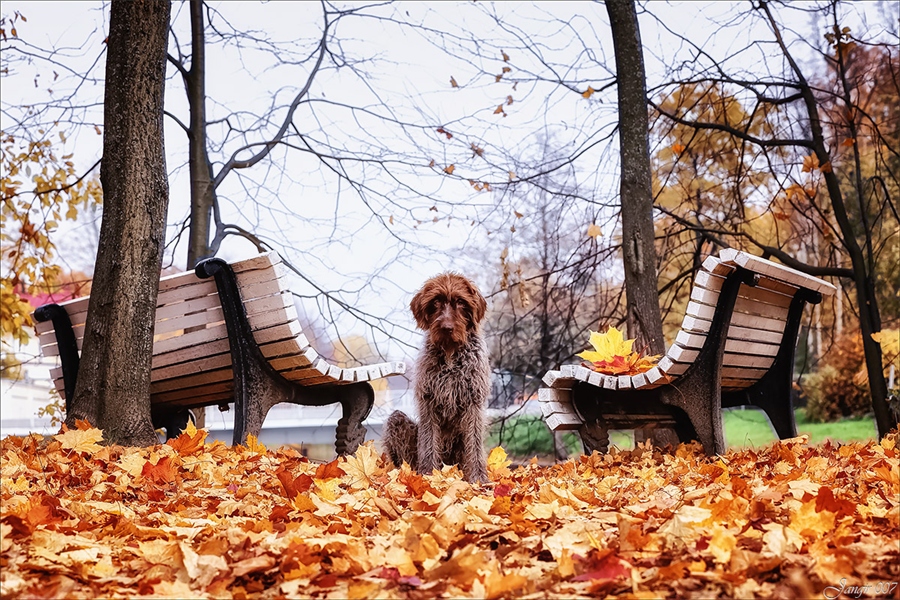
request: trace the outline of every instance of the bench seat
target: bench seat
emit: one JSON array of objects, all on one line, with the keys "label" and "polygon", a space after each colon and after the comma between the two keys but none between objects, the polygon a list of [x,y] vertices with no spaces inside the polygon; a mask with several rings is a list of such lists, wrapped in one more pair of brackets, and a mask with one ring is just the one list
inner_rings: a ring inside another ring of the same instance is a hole
[{"label": "bench seat", "polygon": [[[162,277],[160,281],[155,322],[150,394],[151,412],[157,417],[211,405],[226,405],[235,401],[235,381],[233,339],[240,339],[241,334],[229,331],[241,325],[228,323],[220,290],[228,290],[227,273],[201,277],[196,271]],[[287,270],[277,253],[271,252],[228,265],[217,258],[205,265],[215,271],[229,269],[235,281],[237,294],[253,345],[272,371],[290,385],[324,389],[346,387],[404,373],[405,365],[401,362],[387,362],[364,366],[342,368],[325,360],[311,346],[302,329],[287,282]],[[90,298],[86,297],[38,309],[34,314],[42,355],[60,357],[60,311],[64,311],[74,335],[75,346],[80,353]],[[68,399],[74,389],[74,376],[64,357],[61,366],[51,371],[54,385],[64,399]],[[235,433],[237,437],[239,419],[245,419],[248,415],[236,415]],[[314,405],[321,405],[322,395],[317,393]],[[341,393],[334,393],[332,402],[340,402]],[[223,292],[222,296],[236,293],[232,290]],[[305,404],[299,397],[290,401]]]}]

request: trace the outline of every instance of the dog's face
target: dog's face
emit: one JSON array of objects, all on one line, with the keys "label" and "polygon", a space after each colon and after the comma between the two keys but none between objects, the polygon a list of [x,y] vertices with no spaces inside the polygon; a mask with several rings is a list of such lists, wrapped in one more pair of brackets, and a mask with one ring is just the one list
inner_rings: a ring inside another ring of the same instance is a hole
[{"label": "dog's face", "polygon": [[445,352],[450,353],[466,343],[470,333],[476,332],[486,313],[486,301],[474,284],[466,277],[453,273],[446,273],[428,279],[411,301],[410,307],[418,327],[427,332],[431,341],[442,348]]}]

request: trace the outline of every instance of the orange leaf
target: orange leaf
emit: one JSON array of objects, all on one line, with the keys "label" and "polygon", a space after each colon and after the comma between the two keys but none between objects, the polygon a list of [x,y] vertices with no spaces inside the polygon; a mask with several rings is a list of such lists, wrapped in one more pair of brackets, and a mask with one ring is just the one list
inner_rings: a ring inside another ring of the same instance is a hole
[{"label": "orange leaf", "polygon": [[325,479],[338,478],[346,474],[338,464],[337,459],[328,463],[320,465],[317,469],[315,476],[316,479],[324,480]]},{"label": "orange leaf", "polygon": [[802,172],[811,172],[819,168],[819,164],[818,157],[813,153],[803,158]]},{"label": "orange leaf", "polygon": [[176,438],[168,440],[166,444],[174,448],[180,455],[185,456],[195,454],[204,448],[205,439],[208,433],[205,429],[197,430],[193,423],[189,422],[187,428]]},{"label": "orange leaf", "polygon": [[451,76],[450,81],[451,87],[454,88],[458,88],[459,86],[454,77]]},{"label": "orange leaf", "polygon": [[501,50],[501,54],[504,62],[508,62],[510,58],[505,52]]},{"label": "orange leaf", "polygon": [[671,146],[672,151],[676,154],[680,155],[686,148],[683,144],[677,143],[676,143]]},{"label": "orange leaf", "polygon": [[281,467],[276,470],[275,474],[282,486],[285,497],[289,500],[294,500],[298,494],[306,492],[310,488],[313,483],[313,478],[305,474],[301,474],[295,478],[287,469]]},{"label": "orange leaf", "polygon": [[455,165],[451,164],[443,169],[443,171],[449,175],[452,175],[455,170]]},{"label": "orange leaf", "polygon": [[438,133],[446,135],[447,139],[452,139],[453,135],[442,127],[439,127],[436,131]]},{"label": "orange leaf", "polygon": [[595,93],[595,90],[591,87],[589,86],[586,91],[585,91],[581,94],[583,98],[588,99]]},{"label": "orange leaf", "polygon": [[144,464],[141,475],[145,478],[157,484],[174,482],[176,480],[177,470],[176,464],[167,456],[160,459],[155,466],[149,460]]}]

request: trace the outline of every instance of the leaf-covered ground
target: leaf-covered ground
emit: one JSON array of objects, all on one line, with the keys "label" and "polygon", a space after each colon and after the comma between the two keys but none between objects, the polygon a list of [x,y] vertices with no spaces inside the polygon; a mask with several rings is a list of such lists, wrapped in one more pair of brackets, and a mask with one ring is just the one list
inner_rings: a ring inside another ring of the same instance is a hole
[{"label": "leaf-covered ground", "polygon": [[100,446],[101,431],[84,427],[52,437],[5,438],[0,444],[2,478],[0,582],[3,598],[128,597],[304,598],[567,597],[777,597],[900,596],[900,451],[895,434],[878,443],[808,445],[803,437],[709,458],[695,445],[682,445],[673,456],[644,448],[603,456],[597,454],[549,467],[530,464],[513,470],[500,448],[490,454],[491,484],[472,487],[454,466],[424,477],[404,469],[388,468],[382,457],[366,444],[353,456],[325,464],[311,463],[291,449],[269,450],[255,443],[233,449],[220,443],[204,444],[205,431],[190,430],[167,445],[141,449]]}]

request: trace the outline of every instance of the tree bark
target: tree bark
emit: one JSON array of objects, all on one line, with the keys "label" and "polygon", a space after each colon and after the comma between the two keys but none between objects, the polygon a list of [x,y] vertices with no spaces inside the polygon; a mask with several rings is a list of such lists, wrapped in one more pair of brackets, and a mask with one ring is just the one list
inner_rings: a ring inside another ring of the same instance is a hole
[{"label": "tree bark", "polygon": [[659,304],[652,189],[648,135],[648,117],[644,62],[634,0],[608,0],[605,4],[610,20],[614,45],[617,80],[621,174],[620,195],[622,226],[622,241],[625,278],[628,336],[636,338],[638,347],[648,347],[651,354],[663,354],[665,349]]},{"label": "tree bark", "polygon": [[101,177],[104,199],[102,223],[78,380],[66,424],[72,428],[76,419],[85,419],[104,430],[106,441],[126,445],[150,445],[158,442],[151,423],[149,395],[154,323],[168,200],[168,188],[163,139],[163,105],[170,2],[157,0],[115,0],[111,2],[104,103],[104,135]]},{"label": "tree bark", "polygon": [[189,133],[189,165],[191,200],[191,210],[187,264],[189,269],[194,268],[198,261],[211,255],[210,244],[211,214],[215,200],[215,191],[212,168],[209,158],[207,144],[205,100],[205,36],[202,0],[191,0],[190,7],[192,43],[191,66],[186,78],[187,96],[190,110]]}]

